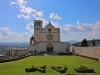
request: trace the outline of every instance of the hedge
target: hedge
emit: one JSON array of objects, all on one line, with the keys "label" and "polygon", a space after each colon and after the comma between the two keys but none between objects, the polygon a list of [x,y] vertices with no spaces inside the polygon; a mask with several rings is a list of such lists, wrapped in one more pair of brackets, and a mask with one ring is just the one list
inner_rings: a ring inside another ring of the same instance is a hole
[{"label": "hedge", "polygon": [[60,66],[51,66],[51,68],[61,73],[65,73],[67,69],[68,69],[66,65],[62,67]]},{"label": "hedge", "polygon": [[44,73],[45,73],[46,69],[45,71],[46,67],[46,65],[39,67],[32,66],[31,68],[25,68],[25,71],[28,72],[33,72],[38,71]]},{"label": "hedge", "polygon": [[95,69],[88,68],[81,65],[79,68],[74,68],[75,71],[81,73],[95,73],[94,70]]},{"label": "hedge", "polygon": [[9,62],[19,60],[30,56],[21,56],[23,57],[19,57],[10,59],[0,60],[0,63]]}]

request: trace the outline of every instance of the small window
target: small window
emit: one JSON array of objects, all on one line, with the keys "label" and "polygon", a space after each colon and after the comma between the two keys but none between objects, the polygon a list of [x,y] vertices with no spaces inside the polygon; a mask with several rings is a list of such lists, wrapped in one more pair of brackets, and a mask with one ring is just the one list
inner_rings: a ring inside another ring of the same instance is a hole
[{"label": "small window", "polygon": [[35,27],[37,23],[35,21]]},{"label": "small window", "polygon": [[48,31],[50,32],[51,30],[49,27]]},{"label": "small window", "polygon": [[40,27],[40,23],[39,21],[39,25]]}]

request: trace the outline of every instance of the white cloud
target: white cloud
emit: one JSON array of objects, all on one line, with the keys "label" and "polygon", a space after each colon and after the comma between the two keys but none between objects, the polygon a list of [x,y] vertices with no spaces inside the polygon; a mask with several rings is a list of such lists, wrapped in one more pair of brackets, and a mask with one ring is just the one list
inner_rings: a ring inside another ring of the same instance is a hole
[{"label": "white cloud", "polygon": [[98,22],[94,24],[91,26],[92,29],[96,31],[100,30],[100,22]]},{"label": "white cloud", "polygon": [[7,27],[2,28],[4,27],[0,27],[0,31],[5,35],[7,36],[14,37],[16,34],[17,36],[17,33],[10,31],[11,30]]},{"label": "white cloud", "polygon": [[76,32],[77,31],[77,27],[72,25],[73,24],[66,24],[66,27],[63,29],[66,30],[68,32]]},{"label": "white cloud", "polygon": [[53,27],[60,28],[62,27],[58,24],[58,22],[51,21],[51,24],[55,26]]},{"label": "white cloud", "polygon": [[[66,33],[71,35],[72,33],[72,36],[76,35],[75,36],[77,37],[73,37],[70,36],[69,35],[69,40],[70,38],[71,37],[71,40],[73,38],[74,40],[77,39],[77,40],[81,39],[81,40],[85,38],[90,39],[96,38],[96,39],[100,38],[100,32],[99,34],[100,30],[100,22],[97,22],[93,24],[83,23],[82,23],[79,21],[77,21],[77,25],[76,26],[71,24],[66,24],[66,26],[67,27],[63,28],[66,32]],[[74,34],[73,35],[73,33],[74,33]]]},{"label": "white cloud", "polygon": [[40,11],[37,13],[39,17],[42,17],[43,15],[43,11]]},{"label": "white cloud", "polygon": [[10,4],[11,6],[17,3],[15,2],[11,2]]},{"label": "white cloud", "polygon": [[56,28],[60,28],[60,32],[62,33],[65,32],[65,31],[61,25],[60,26],[58,22],[51,21],[51,24]]},{"label": "white cloud", "polygon": [[20,6],[26,5],[27,3],[27,1],[25,0],[18,0],[14,2],[10,2],[10,4],[11,6],[17,4]]},{"label": "white cloud", "polygon": [[[19,34],[13,31],[12,31],[7,27],[0,27],[0,42],[5,42],[3,41],[8,42],[15,41],[19,42],[18,41],[20,42],[23,41],[27,41],[28,40],[29,42],[29,35],[28,34],[30,33],[26,32],[23,32],[19,33]],[[26,38],[27,38],[27,39],[26,40]]]},{"label": "white cloud", "polygon": [[31,33],[33,34],[34,32],[34,27],[33,22],[31,22],[27,24],[26,29],[27,30]]},{"label": "white cloud", "polygon": [[18,13],[17,18],[21,18],[20,19],[22,18],[30,20],[30,16],[28,15],[21,14],[19,15]]},{"label": "white cloud", "polygon": [[41,17],[43,16],[43,11],[38,11],[30,7],[25,6],[27,5],[27,1],[25,0],[17,0],[16,2],[12,2],[10,3],[11,7],[13,5],[18,5],[20,10],[20,14],[17,15],[17,18],[22,18],[30,20],[28,19],[32,18]]},{"label": "white cloud", "polygon": [[[66,24],[66,26],[65,27],[61,27],[58,22],[55,22],[51,21],[51,25],[52,24],[57,28],[58,26],[61,30],[61,37],[63,38],[61,38],[63,41],[68,40],[81,40],[85,38],[88,39],[94,39],[92,38],[97,39],[99,39],[100,37],[100,25],[99,27],[100,23],[100,22],[97,22],[93,24],[83,23],[82,23],[78,21],[76,26],[71,24]],[[12,31],[7,27],[0,27],[0,41],[9,41],[7,40],[12,41],[27,41],[25,40],[29,41],[29,37],[30,38],[33,33],[34,35],[34,27],[33,22],[31,22],[27,24],[26,28],[27,32],[25,31],[24,31],[20,33],[19,33]],[[46,22],[48,21],[44,20],[45,23],[47,23],[46,26],[48,23]]]},{"label": "white cloud", "polygon": [[28,35],[28,33],[26,32],[21,32],[20,36],[23,37],[29,36]]},{"label": "white cloud", "polygon": [[51,13],[49,17],[51,18],[49,19],[59,20],[62,18],[56,14],[52,13]]}]

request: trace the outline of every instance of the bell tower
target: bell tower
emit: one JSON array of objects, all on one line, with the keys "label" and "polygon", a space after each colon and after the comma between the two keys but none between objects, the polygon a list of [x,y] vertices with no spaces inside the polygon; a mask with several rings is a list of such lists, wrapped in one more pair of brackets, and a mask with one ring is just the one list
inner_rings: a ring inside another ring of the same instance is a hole
[{"label": "bell tower", "polygon": [[42,20],[35,20],[34,23],[34,37],[36,41],[40,41],[41,35],[40,37],[40,32],[42,29]]}]

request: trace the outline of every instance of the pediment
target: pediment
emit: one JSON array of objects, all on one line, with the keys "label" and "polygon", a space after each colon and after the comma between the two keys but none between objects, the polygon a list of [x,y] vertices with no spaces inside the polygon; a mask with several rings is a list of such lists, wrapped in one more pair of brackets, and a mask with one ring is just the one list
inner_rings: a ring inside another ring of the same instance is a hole
[{"label": "pediment", "polygon": [[40,32],[60,32],[56,29],[58,28],[56,28],[50,23]]}]

